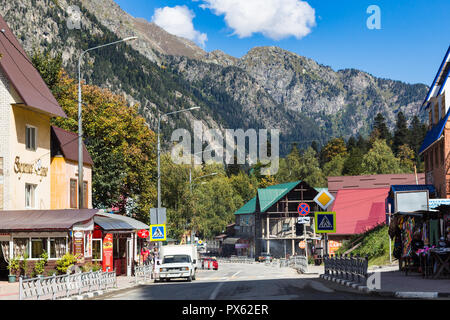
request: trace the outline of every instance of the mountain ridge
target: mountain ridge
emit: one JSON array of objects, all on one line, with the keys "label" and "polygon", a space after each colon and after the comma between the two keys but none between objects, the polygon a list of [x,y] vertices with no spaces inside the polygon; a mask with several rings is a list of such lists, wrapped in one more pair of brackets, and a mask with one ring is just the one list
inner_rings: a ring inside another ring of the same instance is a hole
[{"label": "mountain ridge", "polygon": [[[77,59],[81,50],[92,46],[130,36],[138,36],[140,40],[130,42],[117,48],[108,48],[88,53],[83,63],[84,77],[87,82],[108,88],[119,94],[124,94],[129,102],[140,104],[140,112],[146,119],[151,128],[156,129],[157,110],[164,112],[200,105],[202,110],[170,117],[163,129],[165,140],[169,140],[171,129],[182,127],[191,130],[191,120],[195,118],[202,120],[205,127],[225,129],[276,128],[281,131],[282,154],[288,151],[292,142],[297,142],[302,149],[315,141],[322,145],[335,136],[366,135],[370,132],[375,115],[380,112],[384,115],[390,128],[394,128],[396,114],[402,110],[409,120],[415,115],[429,88],[422,84],[409,85],[400,81],[378,78],[365,72],[351,68],[334,71],[331,67],[322,65],[311,59],[275,46],[255,47],[239,59],[219,50],[207,52],[188,40],[171,35],[153,23],[132,16],[125,12],[113,0],[58,0],[0,0],[0,11],[28,53],[35,47],[44,50],[62,53],[65,67],[72,76],[76,76]],[[82,30],[68,30],[65,25],[68,18],[67,9],[68,5],[78,5],[82,12]],[[31,9],[28,5],[29,1],[36,3]],[[421,119],[425,120],[425,114],[420,114]]]}]

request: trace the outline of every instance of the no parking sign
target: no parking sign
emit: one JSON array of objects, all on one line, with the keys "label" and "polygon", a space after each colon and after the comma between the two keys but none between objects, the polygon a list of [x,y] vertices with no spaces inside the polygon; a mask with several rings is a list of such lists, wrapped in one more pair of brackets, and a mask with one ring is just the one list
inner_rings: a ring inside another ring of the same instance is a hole
[{"label": "no parking sign", "polygon": [[304,203],[300,203],[298,206],[297,210],[298,210],[299,215],[304,216],[308,215],[310,211],[310,208],[308,204]]}]

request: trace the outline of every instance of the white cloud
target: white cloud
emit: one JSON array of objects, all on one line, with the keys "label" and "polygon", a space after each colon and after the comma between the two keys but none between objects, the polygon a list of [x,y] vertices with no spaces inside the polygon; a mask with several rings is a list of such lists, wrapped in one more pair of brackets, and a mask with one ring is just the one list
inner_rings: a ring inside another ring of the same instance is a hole
[{"label": "white cloud", "polygon": [[183,37],[200,44],[204,49],[205,43],[208,39],[206,33],[202,33],[196,30],[195,29],[192,21],[195,16],[194,12],[190,10],[187,6],[177,6],[171,7],[157,8],[152,18],[153,22],[168,32],[177,36]]},{"label": "white cloud", "polygon": [[223,15],[226,23],[234,32],[240,38],[250,37],[255,33],[261,33],[265,36],[275,40],[279,40],[288,37],[293,36],[300,40],[311,32],[311,28],[315,26],[315,11],[306,1],[294,0],[200,0],[204,2],[200,6],[205,9],[207,8],[213,11],[217,15]]}]

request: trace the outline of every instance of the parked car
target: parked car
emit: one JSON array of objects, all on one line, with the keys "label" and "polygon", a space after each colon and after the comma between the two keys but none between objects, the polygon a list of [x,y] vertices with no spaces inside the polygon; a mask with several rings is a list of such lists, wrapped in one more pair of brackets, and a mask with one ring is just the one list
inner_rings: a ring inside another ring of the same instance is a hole
[{"label": "parked car", "polygon": [[218,270],[218,262],[216,258],[214,257],[204,257],[206,258],[202,258],[202,269],[211,269]]},{"label": "parked car", "polygon": [[273,260],[273,256],[267,253],[263,252],[262,254],[261,252],[261,256],[259,256],[258,260],[259,262],[263,262],[267,261],[272,262]]}]

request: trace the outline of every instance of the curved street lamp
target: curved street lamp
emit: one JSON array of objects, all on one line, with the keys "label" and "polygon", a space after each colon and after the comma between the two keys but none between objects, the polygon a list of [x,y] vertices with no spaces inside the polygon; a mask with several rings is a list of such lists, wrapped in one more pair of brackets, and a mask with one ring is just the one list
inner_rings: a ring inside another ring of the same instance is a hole
[{"label": "curved street lamp", "polygon": [[134,36],[132,37],[128,37],[121,40],[116,41],[102,45],[90,48],[82,52],[79,58],[78,63],[78,179],[79,209],[82,209],[84,206],[84,193],[83,170],[83,146],[82,137],[83,133],[82,126],[82,105],[81,82],[81,63],[82,59],[87,52],[97,49],[117,44],[123,42],[138,39]]}]

